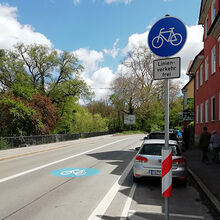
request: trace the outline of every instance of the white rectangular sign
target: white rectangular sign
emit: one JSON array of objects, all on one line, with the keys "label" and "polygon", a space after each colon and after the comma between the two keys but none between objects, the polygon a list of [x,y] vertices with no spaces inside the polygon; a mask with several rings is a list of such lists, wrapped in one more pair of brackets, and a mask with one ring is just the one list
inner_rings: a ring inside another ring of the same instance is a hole
[{"label": "white rectangular sign", "polygon": [[153,63],[153,79],[156,80],[166,79],[175,78],[180,78],[181,61],[179,56],[174,58],[170,58],[154,60]]},{"label": "white rectangular sign", "polygon": [[136,123],[136,119],[135,115],[124,114],[124,124],[129,124],[127,125],[135,124]]}]

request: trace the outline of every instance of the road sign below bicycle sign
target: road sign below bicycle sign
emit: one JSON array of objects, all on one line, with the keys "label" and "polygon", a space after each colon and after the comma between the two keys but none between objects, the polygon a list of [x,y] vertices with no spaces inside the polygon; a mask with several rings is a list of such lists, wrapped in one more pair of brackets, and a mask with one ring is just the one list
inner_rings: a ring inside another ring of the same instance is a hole
[{"label": "road sign below bicycle sign", "polygon": [[63,168],[65,169],[60,169],[51,171],[50,173],[53,175],[61,177],[77,177],[90,176],[95,175],[99,173],[100,173],[100,171],[96,169],[92,168]]},{"label": "road sign below bicycle sign", "polygon": [[180,57],[176,57],[174,58],[170,58],[155,60],[153,62],[153,79],[156,80],[167,79],[176,78],[180,78],[181,61]]},{"label": "road sign below bicycle sign", "polygon": [[154,24],[150,30],[148,37],[148,44],[152,52],[158,56],[163,57],[168,57],[173,55],[180,51],[184,45],[186,41],[187,33],[186,28],[182,21],[177,18],[169,16],[168,16],[159,20]]}]

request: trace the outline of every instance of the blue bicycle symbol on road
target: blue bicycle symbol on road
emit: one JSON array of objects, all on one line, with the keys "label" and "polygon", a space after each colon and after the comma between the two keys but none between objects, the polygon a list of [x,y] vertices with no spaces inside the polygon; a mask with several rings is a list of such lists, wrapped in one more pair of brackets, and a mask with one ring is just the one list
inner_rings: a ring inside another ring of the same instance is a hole
[{"label": "blue bicycle symbol on road", "polygon": [[152,46],[157,49],[161,47],[162,47],[162,46],[164,42],[164,40],[169,43],[170,43],[174,46],[179,46],[177,45],[181,44],[182,40],[182,35],[178,33],[174,33],[174,29],[176,29],[173,27],[168,29],[171,29],[169,30],[165,30],[165,28],[161,28],[158,36],[154,37],[152,41]]},{"label": "blue bicycle symbol on road", "polygon": [[69,178],[76,177],[82,177],[96,175],[99,173],[100,173],[100,171],[96,169],[92,168],[64,168],[62,169],[54,170],[50,172],[52,175],[62,177],[68,178],[71,177]]},{"label": "blue bicycle symbol on road", "polygon": [[80,169],[74,168],[76,169],[69,170],[65,170],[61,172],[60,171],[60,175],[66,176],[67,175],[72,175],[70,174],[77,176],[81,176],[86,175],[87,171],[86,173],[85,169]]}]

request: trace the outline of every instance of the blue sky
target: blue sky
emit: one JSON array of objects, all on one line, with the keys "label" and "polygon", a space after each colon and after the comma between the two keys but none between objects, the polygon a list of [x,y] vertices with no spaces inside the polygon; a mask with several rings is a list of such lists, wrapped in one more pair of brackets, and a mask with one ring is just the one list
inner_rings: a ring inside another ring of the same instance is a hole
[{"label": "blue sky", "polygon": [[[0,0],[0,39],[0,48],[9,49],[18,41],[22,41],[28,43],[39,43],[46,44],[55,49],[64,50],[75,53],[86,67],[83,76],[86,82],[95,88],[104,87],[109,87],[111,82],[117,74],[120,62],[131,47],[140,43],[147,43],[147,34],[151,25],[166,14],[177,17],[183,21],[188,27],[188,42],[180,56],[184,58],[183,63],[182,72],[186,70],[187,63],[199,52],[202,47],[202,28],[197,25],[198,21],[201,0],[4,0]],[[105,92],[96,90],[97,97],[101,97]]]}]

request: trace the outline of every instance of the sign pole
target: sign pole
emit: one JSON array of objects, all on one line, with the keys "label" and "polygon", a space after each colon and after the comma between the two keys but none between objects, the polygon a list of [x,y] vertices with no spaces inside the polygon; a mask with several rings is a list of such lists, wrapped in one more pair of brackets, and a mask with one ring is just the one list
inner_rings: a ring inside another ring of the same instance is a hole
[{"label": "sign pole", "polygon": [[[163,150],[168,150],[169,152],[169,79],[165,79],[165,149]],[[169,220],[169,197],[165,197],[165,220]],[[172,173],[170,173],[169,179],[170,177],[171,175],[171,182],[172,180]]]},{"label": "sign pole", "polygon": [[[182,21],[177,18],[166,15],[165,17],[157,21],[152,27],[148,35],[148,43],[149,47],[153,53],[160,57],[167,57],[167,59],[154,60],[153,65],[154,79],[164,79],[165,87],[165,144],[162,150],[162,195],[165,199],[164,209],[165,215],[165,220],[169,220],[169,197],[171,197],[172,191],[172,150],[169,146],[169,78],[180,78],[180,58],[168,58],[179,52],[184,45],[186,41],[187,32],[185,26]],[[169,32],[169,37],[166,36]]]}]

